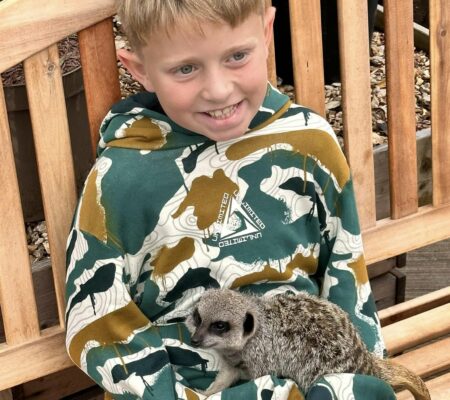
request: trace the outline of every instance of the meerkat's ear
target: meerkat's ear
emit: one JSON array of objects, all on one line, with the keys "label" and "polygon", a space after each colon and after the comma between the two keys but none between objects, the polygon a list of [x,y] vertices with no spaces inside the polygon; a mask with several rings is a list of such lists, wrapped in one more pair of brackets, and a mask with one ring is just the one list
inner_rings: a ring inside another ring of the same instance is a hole
[{"label": "meerkat's ear", "polygon": [[249,312],[247,312],[245,318],[243,325],[244,336],[246,336],[251,335],[254,331],[255,325],[254,316]]}]

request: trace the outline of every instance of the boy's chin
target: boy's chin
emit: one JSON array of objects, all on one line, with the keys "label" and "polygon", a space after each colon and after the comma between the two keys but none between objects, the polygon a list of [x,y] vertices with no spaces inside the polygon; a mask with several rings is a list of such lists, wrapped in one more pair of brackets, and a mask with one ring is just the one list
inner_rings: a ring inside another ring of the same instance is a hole
[{"label": "boy's chin", "polygon": [[204,136],[207,137],[212,140],[218,142],[222,142],[230,140],[239,138],[245,135],[248,130],[244,129],[240,129],[238,130],[229,131],[223,132],[206,132],[200,133]]}]

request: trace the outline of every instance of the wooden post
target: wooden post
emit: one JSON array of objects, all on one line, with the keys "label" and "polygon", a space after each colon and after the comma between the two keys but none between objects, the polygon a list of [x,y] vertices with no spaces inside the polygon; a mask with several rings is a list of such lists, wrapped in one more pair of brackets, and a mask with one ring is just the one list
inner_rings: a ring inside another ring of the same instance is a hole
[{"label": "wooden post", "polygon": [[81,31],[78,34],[83,76],[86,96],[87,107],[91,138],[91,144],[93,151],[94,159],[96,155],[96,149],[99,137],[99,129],[101,122],[113,104],[120,99],[120,90],[115,46],[113,32],[112,19],[109,18]]},{"label": "wooden post", "polygon": [[27,84],[27,89],[39,174],[52,261],[52,268],[59,314],[60,324],[64,326],[65,294],[65,273],[66,269],[65,256],[67,237],[76,203],[76,191],[69,130],[57,46],[56,44],[42,51],[24,61],[24,69],[27,82],[33,82],[32,86]]},{"label": "wooden post", "polygon": [[384,4],[385,20],[387,90],[388,120],[389,167],[391,202],[391,218],[397,219],[417,212],[418,208],[416,145],[415,112],[414,52],[413,17],[413,3],[409,0],[386,0]]},{"label": "wooden post", "polygon": [[[273,86],[277,88],[277,77],[276,68],[275,53],[274,38],[272,34],[272,39],[269,48],[269,54],[267,62],[268,72],[268,79]],[[272,6],[272,0],[266,0],[266,7],[268,7]]]},{"label": "wooden post", "polygon": [[0,400],[13,400],[13,398],[12,393],[10,389],[6,389],[8,390],[0,391]]},{"label": "wooden post", "polygon": [[325,98],[324,83],[323,62],[320,0],[290,0],[289,3],[292,49],[292,57],[294,73],[294,83],[297,102],[313,110],[323,116],[325,116]]},{"label": "wooden post", "polygon": [[431,64],[431,97],[432,119],[433,189],[433,205],[438,206],[450,202],[450,137],[449,133],[450,127],[450,86],[448,83],[450,80],[450,9],[447,0],[434,0],[430,2],[430,42]]},{"label": "wooden post", "polygon": [[8,122],[6,106],[2,85],[0,83],[0,158],[1,162],[0,173],[1,190],[0,203],[1,210],[0,215],[0,301],[7,345],[19,344],[39,337],[40,333],[29,258],[27,246],[27,242],[19,189],[15,167],[13,149]]},{"label": "wooden post", "polygon": [[367,19],[368,15],[367,2],[359,0],[338,0],[339,35],[344,124],[345,150],[352,172],[360,221],[362,229],[373,227],[376,222],[374,163],[373,159],[372,140],[371,94],[370,79],[368,31]]}]

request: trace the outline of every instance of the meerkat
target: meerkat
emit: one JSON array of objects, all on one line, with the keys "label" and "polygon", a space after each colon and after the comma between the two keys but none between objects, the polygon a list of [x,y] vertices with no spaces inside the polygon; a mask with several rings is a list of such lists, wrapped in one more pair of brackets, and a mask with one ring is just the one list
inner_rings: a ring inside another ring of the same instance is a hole
[{"label": "meerkat", "polygon": [[423,381],[405,367],[377,357],[368,350],[346,312],[336,305],[328,301],[304,292],[295,295],[283,294],[268,298],[245,294],[227,289],[210,289],[203,294],[193,311],[186,320],[186,324],[191,334],[191,343],[193,347],[215,349],[223,359],[224,367],[219,371],[215,380],[203,394],[210,395],[225,389],[240,379],[252,379],[269,374],[294,380],[305,394],[313,382],[321,376],[332,373],[356,373],[375,376],[385,381],[396,389],[406,388],[413,394],[416,400],[430,400],[430,395]]}]

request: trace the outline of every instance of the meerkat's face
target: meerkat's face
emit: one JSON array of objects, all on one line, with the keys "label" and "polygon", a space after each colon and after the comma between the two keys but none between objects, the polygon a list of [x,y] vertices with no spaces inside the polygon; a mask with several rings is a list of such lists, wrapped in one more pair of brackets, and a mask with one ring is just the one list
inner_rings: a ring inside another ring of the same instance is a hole
[{"label": "meerkat's face", "polygon": [[249,338],[254,335],[255,327],[255,321],[254,314],[245,307],[241,300],[242,296],[229,290],[214,290],[206,291],[193,311],[186,321],[186,324],[192,335],[191,340],[192,347],[209,348],[213,348],[219,351],[230,351],[241,350],[245,345]]}]

